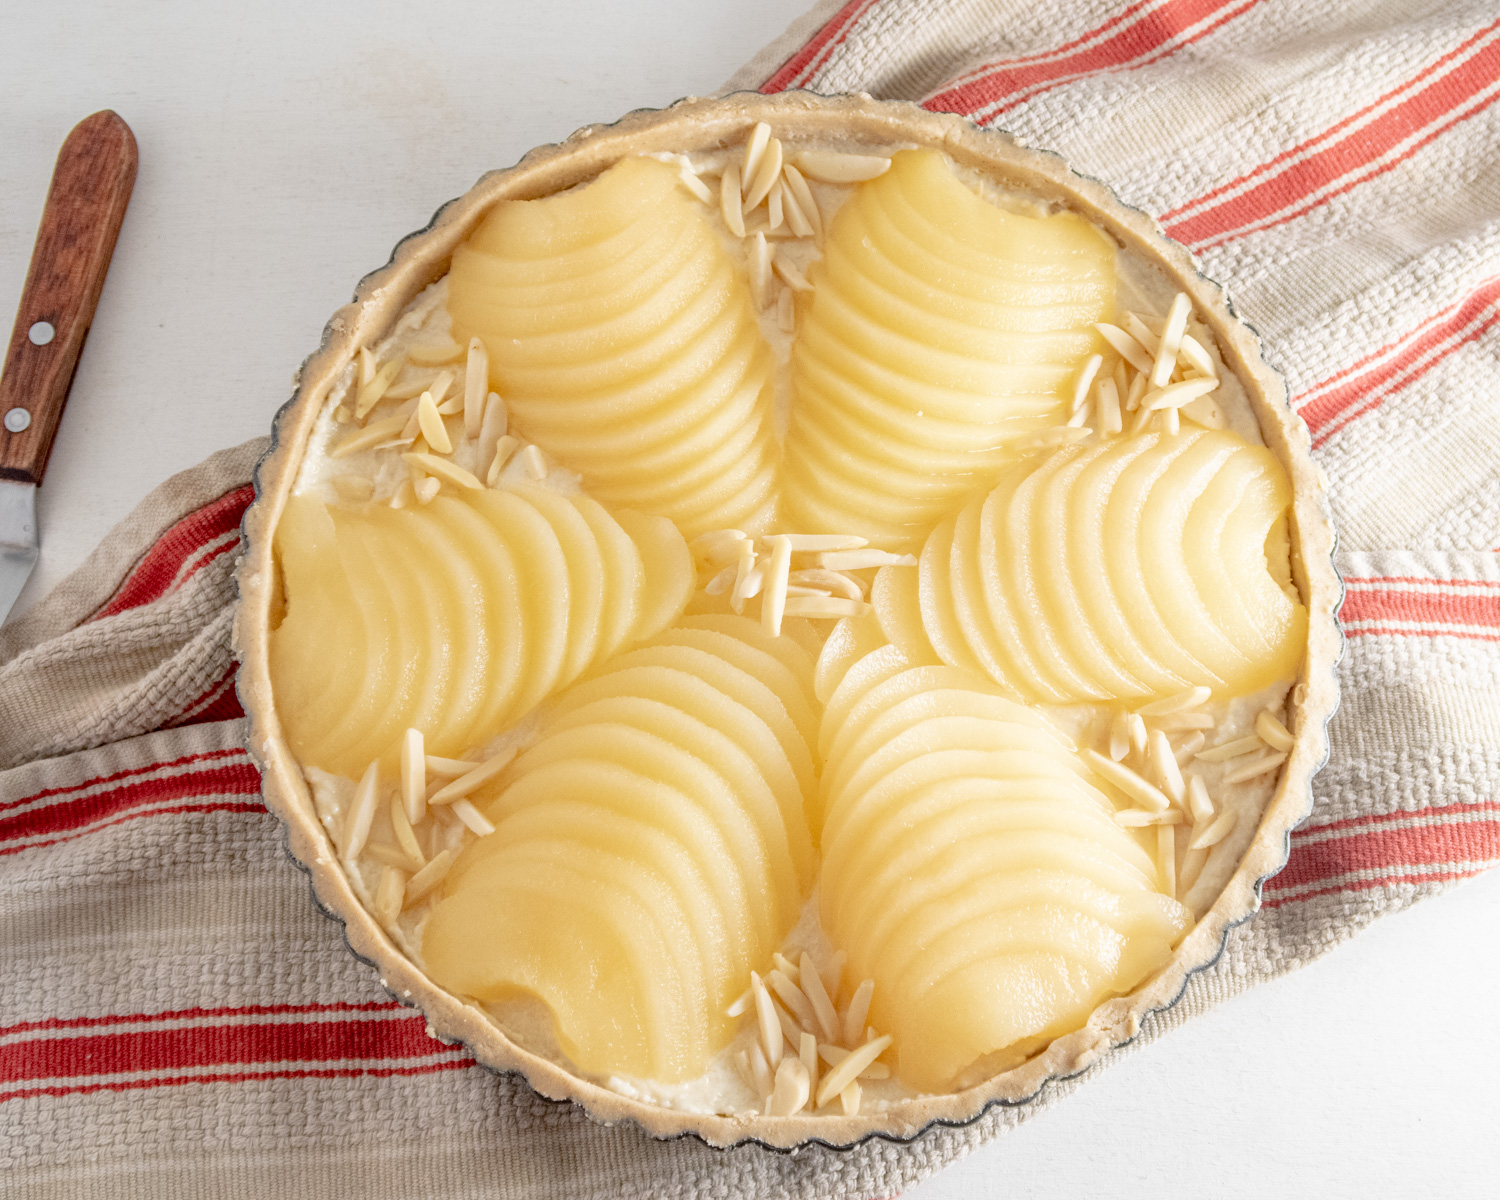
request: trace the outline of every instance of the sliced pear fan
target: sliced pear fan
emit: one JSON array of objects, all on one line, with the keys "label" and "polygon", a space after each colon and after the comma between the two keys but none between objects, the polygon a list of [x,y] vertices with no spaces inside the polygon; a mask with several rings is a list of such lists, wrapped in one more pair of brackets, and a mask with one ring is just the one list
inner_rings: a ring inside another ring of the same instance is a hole
[{"label": "sliced pear fan", "polygon": [[1037,219],[1009,212],[969,189],[935,150],[897,153],[888,172],[859,186],[831,222],[824,256],[808,275],[814,290],[792,352],[793,406],[786,446],[782,524],[799,530],[859,533],[885,549],[909,550],[965,494],[982,485],[1016,456],[1015,442],[1065,420],[1071,379],[1099,341],[1091,323],[1112,317],[1115,287],[1112,244],[1082,217],[1064,213]]},{"label": "sliced pear fan", "polygon": [[1012,1065],[1053,1037],[1077,1028],[1103,999],[1127,991],[1166,962],[1191,918],[1184,906],[1157,891],[1155,864],[1136,833],[1115,824],[1113,803],[1092,784],[1081,760],[1036,710],[1018,704],[968,671],[948,666],[912,666],[894,646],[885,646],[854,662],[828,700],[821,734],[825,748],[820,915],[832,941],[848,953],[851,976],[875,981],[870,1021],[896,1038],[899,1077],[912,1088],[934,1092],[960,1085],[975,1064]]},{"label": "sliced pear fan", "polygon": [[757,323],[746,278],[720,243],[701,203],[682,186],[679,170],[654,160],[626,158],[582,188],[542,199],[500,202],[454,255],[449,278],[449,305],[456,337],[478,336],[486,346],[491,382],[505,399],[516,429],[564,465],[582,474],[587,491],[607,504],[671,518],[688,537],[719,527],[759,530],[769,520],[774,502],[776,447],[772,432],[772,356]]},{"label": "sliced pear fan", "polygon": [[1294,673],[1305,641],[1307,614],[1291,582],[1286,520],[1292,494],[1286,476],[1270,451],[1223,430],[1149,435],[1069,448],[1011,469],[996,486],[941,523],[926,540],[917,569],[884,567],[871,594],[885,635],[914,655],[927,654],[983,674],[1019,699],[1060,704],[1105,700],[1148,701],[1202,685],[1220,699],[1251,693]]},{"label": "sliced pear fan", "polygon": [[290,499],[276,535],[287,595],[287,615],[270,637],[270,673],[286,733],[301,762],[357,779],[372,759],[394,766],[399,738],[408,727],[422,730],[428,753],[453,757],[501,732],[592,664],[667,627],[684,609],[695,585],[691,553],[669,521],[636,513],[613,515],[587,497],[523,487],[510,491],[465,491],[414,509],[331,510],[307,494]]},{"label": "sliced pear fan", "polygon": [[620,656],[549,703],[538,738],[479,799],[496,832],[474,843],[456,862],[424,931],[423,952],[429,974],[441,985],[486,1002],[521,991],[540,997],[554,1013],[561,1045],[582,1070],[672,1081],[697,1077],[734,1033],[725,1010],[795,924],[812,883],[812,851],[804,811],[804,790],[812,787],[811,657],[788,639],[770,639],[748,618],[698,618]]}]

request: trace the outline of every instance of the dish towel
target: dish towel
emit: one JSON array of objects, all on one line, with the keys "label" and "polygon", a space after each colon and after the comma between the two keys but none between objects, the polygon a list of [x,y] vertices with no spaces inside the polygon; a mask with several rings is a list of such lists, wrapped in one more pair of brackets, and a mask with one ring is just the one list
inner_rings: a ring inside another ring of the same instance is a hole
[{"label": "dish towel", "polygon": [[[1316,806],[1253,920],[1233,931],[1219,965],[1194,978],[1182,1003],[1147,1023],[1137,1047],[1241,990],[1312,960],[1371,923],[1500,860],[1500,336],[1500,28],[1492,0],[1070,0],[854,0],[821,4],[735,77],[733,86],[869,92],[960,112],[1057,152],[1154,215],[1224,283],[1285,377],[1331,483],[1347,588],[1342,707],[1332,726],[1333,759],[1316,780]],[[1128,1049],[1023,1104],[903,1146],[877,1141],[847,1152],[713,1151],[692,1140],[656,1144],[630,1126],[603,1128],[428,1037],[422,1017],[396,1005],[314,906],[246,756],[229,643],[239,525],[259,442],[223,452],[158,489],[53,596],[0,632],[0,1194],[39,1197],[634,1197],[888,1197],[1068,1095]]]}]

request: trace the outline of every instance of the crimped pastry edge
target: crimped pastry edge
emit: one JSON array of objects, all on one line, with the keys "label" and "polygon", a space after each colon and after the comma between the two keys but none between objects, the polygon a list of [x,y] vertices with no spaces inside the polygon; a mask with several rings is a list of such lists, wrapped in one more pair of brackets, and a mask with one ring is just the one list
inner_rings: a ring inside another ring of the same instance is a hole
[{"label": "crimped pastry edge", "polygon": [[[427,227],[399,241],[388,263],[359,281],[352,301],[332,315],[318,349],[299,368],[294,394],[275,417],[271,446],[255,472],[256,498],[244,516],[234,636],[240,697],[250,722],[249,749],[261,769],[266,803],[285,823],[288,853],[308,872],[317,905],[343,923],[349,949],[378,969],[382,985],[399,1001],[422,1009],[434,1037],[463,1043],[489,1069],[520,1074],[542,1097],[575,1103],[601,1124],[632,1121],[656,1139],[692,1136],[720,1148],[751,1142],[779,1151],[814,1144],[842,1150],[874,1137],[905,1142],[933,1127],[969,1124],[994,1106],[1018,1106],[1034,1100],[1050,1082],[1074,1076],[1137,1035],[1145,1018],[1180,1001],[1191,975],[1217,962],[1230,929],[1258,911],[1261,885],[1287,863],[1290,833],[1312,810],[1311,778],[1328,758],[1327,724],[1339,702],[1335,668],[1343,647],[1336,616],[1343,589],[1332,560],[1335,539],[1326,498],[1326,479],[1311,457],[1308,429],[1288,405],[1284,382],[1262,359],[1258,335],[1237,316],[1222,287],[1201,274],[1194,258],[1147,214],[1124,205],[1106,185],[1071,171],[1060,157],[1023,146],[1007,135],[904,102],[792,92],[771,96],[744,92],[717,99],[687,98],[663,110],[636,110],[613,125],[584,127],[562,143],[535,148],[512,167],[486,173],[467,193],[440,208]],[[1246,391],[1267,444],[1287,471],[1293,487],[1292,554],[1294,577],[1309,612],[1307,649],[1289,701],[1289,724],[1296,739],[1255,835],[1227,886],[1161,970],[1130,994],[1099,1005],[1083,1028],[1053,1041],[1044,1053],[967,1091],[919,1098],[859,1116],[728,1117],[673,1110],[622,1096],[519,1047],[480,1009],[437,987],[399,950],[355,895],[316,813],[307,783],[280,730],[269,679],[268,636],[275,593],[271,538],[326,395],[361,345],[374,344],[418,292],[445,273],[453,249],[499,199],[536,198],[587,180],[625,154],[661,151],[692,153],[737,144],[762,119],[780,136],[875,145],[909,142],[939,147],[958,163],[1081,213],[1163,272],[1190,297]]]}]

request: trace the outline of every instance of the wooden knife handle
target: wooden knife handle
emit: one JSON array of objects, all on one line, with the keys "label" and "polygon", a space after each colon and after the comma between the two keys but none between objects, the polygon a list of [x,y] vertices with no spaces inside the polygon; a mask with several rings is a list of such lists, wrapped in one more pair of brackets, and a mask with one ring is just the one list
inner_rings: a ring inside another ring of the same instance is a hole
[{"label": "wooden knife handle", "polygon": [[[136,176],[138,156],[135,138],[125,121],[107,109],[85,118],[70,132],[59,153],[0,379],[0,476],[40,485],[80,355],[90,326]],[[30,332],[40,322],[53,327],[51,340]]]}]

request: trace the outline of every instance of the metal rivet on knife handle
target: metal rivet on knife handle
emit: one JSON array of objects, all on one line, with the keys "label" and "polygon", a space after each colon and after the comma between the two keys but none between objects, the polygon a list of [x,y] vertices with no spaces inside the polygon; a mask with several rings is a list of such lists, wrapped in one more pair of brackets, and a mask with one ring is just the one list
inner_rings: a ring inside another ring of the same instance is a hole
[{"label": "metal rivet on knife handle", "polygon": [[[107,110],[83,119],[67,136],[56,163],[0,380],[0,413],[22,408],[31,418],[20,430],[12,429],[8,417],[0,437],[0,478],[36,485],[41,483],[75,369],[93,316],[136,175],[137,147],[130,129],[118,115]],[[40,326],[49,326],[54,336],[47,338]]]}]

